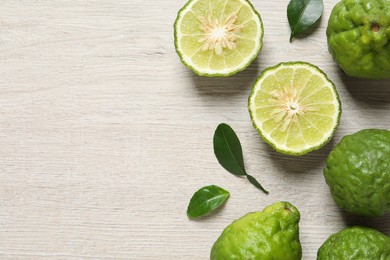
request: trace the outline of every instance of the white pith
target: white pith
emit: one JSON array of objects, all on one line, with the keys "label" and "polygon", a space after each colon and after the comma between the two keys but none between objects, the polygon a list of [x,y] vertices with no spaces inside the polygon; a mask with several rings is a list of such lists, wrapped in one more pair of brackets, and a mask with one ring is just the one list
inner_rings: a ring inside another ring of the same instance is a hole
[{"label": "white pith", "polygon": [[217,18],[210,14],[204,17],[201,17],[202,24],[200,27],[204,32],[204,36],[198,41],[203,43],[203,47],[202,45],[201,51],[214,50],[217,55],[222,55],[225,48],[232,50],[236,48],[235,40],[237,39],[236,33],[238,33],[240,29],[244,27],[242,24],[236,25],[235,23],[238,17],[236,13],[232,13],[224,20],[226,21],[221,21]]},{"label": "white pith", "polygon": [[[316,110],[316,107],[312,105],[302,105],[298,95],[300,95],[295,88],[291,90],[287,88],[280,92],[276,91],[272,93],[272,97],[275,107],[271,114],[274,120],[281,123],[281,130],[286,132],[287,135],[291,124],[296,123],[299,130],[302,132],[299,124],[297,120],[298,115],[304,116],[306,112],[312,112]],[[321,139],[316,143],[308,145],[306,143],[302,145],[302,147],[293,149],[284,144],[277,143],[271,136],[273,131],[267,133],[263,128],[263,122],[257,121],[256,114],[256,108],[255,98],[258,92],[261,88],[262,83],[268,76],[273,75],[279,70],[286,68],[291,68],[295,69],[302,68],[310,70],[312,73],[311,77],[316,74],[322,78],[325,76],[316,70],[316,69],[304,64],[296,64],[288,66],[284,65],[276,68],[276,71],[266,71],[260,80],[256,84],[255,89],[249,100],[249,108],[250,110],[256,125],[259,129],[264,138],[274,145],[277,149],[289,152],[298,153],[321,145],[332,136],[333,131],[328,131],[327,133],[321,132],[323,135]],[[325,87],[330,89],[334,97],[332,104],[335,106],[335,112],[332,118],[333,120],[333,125],[332,130],[337,124],[340,110],[340,106],[337,95],[331,83],[326,80],[327,84],[317,90],[318,91]],[[303,140],[305,141],[304,137],[302,136]],[[310,96],[314,94],[313,92]],[[309,121],[306,117],[305,119]]]},{"label": "white pith", "polygon": [[281,131],[286,132],[292,123],[297,123],[298,115],[303,115],[307,112],[311,111],[315,111],[315,107],[305,104],[301,104],[300,95],[296,88],[286,87],[279,91],[275,90],[271,93],[273,98],[270,98],[271,103],[275,104],[275,108],[271,111],[271,115],[274,117],[274,121],[279,122],[284,121],[281,127]]},{"label": "white pith", "polygon": [[[262,25],[259,17],[254,10],[251,18],[241,24],[236,24],[237,14],[241,8],[245,6],[253,10],[253,7],[248,4],[245,0],[240,0],[241,6],[232,13],[228,15],[226,19],[222,22],[213,20],[215,21],[210,24],[209,28],[202,28],[205,34],[202,40],[205,44],[197,51],[201,51],[207,49],[214,49],[216,54],[223,55],[223,51],[227,49],[231,50],[235,49],[240,56],[244,58],[240,63],[233,67],[227,67],[223,69],[198,68],[192,61],[192,58],[195,54],[190,57],[183,55],[182,48],[178,40],[178,50],[181,54],[182,58],[187,65],[195,69],[201,74],[212,75],[214,74],[227,75],[239,70],[245,65],[252,61],[254,57],[258,52],[261,47],[261,39],[263,34]],[[248,55],[243,56],[236,47],[235,42],[236,34],[244,25],[251,21],[255,21],[258,28],[258,33],[255,39],[249,39],[255,41],[255,46],[251,53]],[[179,20],[189,12],[192,12],[192,6],[197,2],[192,0],[188,5],[179,15]],[[178,23],[176,28],[177,34],[177,40],[184,36],[180,29],[180,23]],[[207,21],[209,13],[202,17],[198,17],[199,20],[206,19]],[[227,2],[231,0],[226,0]]]}]

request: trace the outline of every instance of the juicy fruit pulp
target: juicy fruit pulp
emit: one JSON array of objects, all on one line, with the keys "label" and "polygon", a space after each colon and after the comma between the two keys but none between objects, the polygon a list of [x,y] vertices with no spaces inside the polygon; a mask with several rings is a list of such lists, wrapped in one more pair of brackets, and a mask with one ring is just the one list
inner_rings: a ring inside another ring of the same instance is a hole
[{"label": "juicy fruit pulp", "polygon": [[338,125],[341,112],[341,105],[334,85],[321,70],[310,64],[302,62],[286,62],[265,70],[255,83],[249,98],[249,110],[254,127],[258,130],[263,139],[278,151],[283,153],[295,155],[301,155],[321,147],[329,141]]},{"label": "juicy fruit pulp", "polygon": [[380,216],[390,211],[390,131],[386,130],[366,129],[351,135],[345,136],[329,155],[326,161],[326,167],[324,170],[324,175],[333,197],[336,203],[347,211],[354,214],[368,216]]},{"label": "juicy fruit pulp", "polygon": [[262,46],[263,30],[262,22],[260,16],[255,10],[248,0],[190,0],[179,12],[174,26],[175,34],[175,44],[176,50],[183,63],[199,75],[208,76],[228,76],[246,68],[257,56]]},{"label": "juicy fruit pulp", "polygon": [[373,229],[364,227],[354,226],[356,227],[350,227],[330,236],[319,249],[317,255],[317,260],[339,260],[360,259],[368,260],[370,259],[375,260],[384,259],[382,260],[390,259],[390,237],[387,236]]},{"label": "juicy fruit pulp", "polygon": [[299,211],[291,204],[287,202],[279,202],[267,207],[261,212],[248,213],[248,214],[235,221],[226,228],[212,247],[210,260],[248,259],[272,259],[295,260],[301,259],[302,252],[299,240],[299,229],[298,225],[300,218]]},{"label": "juicy fruit pulp", "polygon": [[377,79],[386,78],[390,78],[390,0],[343,0],[336,5],[333,10],[329,19],[327,31],[328,44],[330,52],[335,60],[348,75],[357,77]]}]

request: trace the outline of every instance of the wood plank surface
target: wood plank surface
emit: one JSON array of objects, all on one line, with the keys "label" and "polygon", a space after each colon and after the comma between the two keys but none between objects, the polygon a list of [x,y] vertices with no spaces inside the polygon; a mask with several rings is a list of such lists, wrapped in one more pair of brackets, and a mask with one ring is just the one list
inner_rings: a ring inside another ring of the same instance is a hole
[{"label": "wood plank surface", "polygon": [[[371,220],[347,215],[334,204],[322,174],[325,158],[342,136],[364,128],[390,128],[390,80],[370,81],[347,77],[338,68],[328,52],[325,33],[328,17],[336,0],[326,1],[322,20],[309,36],[289,42],[289,29],[286,15],[287,1],[252,0],[253,5],[261,13],[265,29],[264,46],[260,55],[247,70],[229,78],[204,78],[196,76],[181,64],[173,46],[173,24],[178,10],[185,4],[185,0],[146,1],[141,0],[1,0],[0,6],[0,259],[208,259],[211,246],[225,226],[247,212],[262,210],[266,205],[283,200],[292,202],[301,210],[300,236],[303,248],[303,259],[315,259],[317,249],[329,235],[348,225],[360,224],[375,227],[390,236],[389,215]],[[303,60],[316,64],[335,82],[344,108],[341,123],[333,140],[324,148],[305,156],[294,158],[278,154],[262,141],[251,124],[247,108],[247,99],[254,80],[266,67],[288,60]],[[242,143],[247,170],[270,191],[268,197],[244,180],[227,173],[218,163],[213,154],[212,143],[213,132],[220,122],[226,122],[235,129]],[[197,189],[208,184],[220,185],[231,192],[231,197],[223,208],[213,215],[198,221],[188,221],[185,212],[190,198]]]}]

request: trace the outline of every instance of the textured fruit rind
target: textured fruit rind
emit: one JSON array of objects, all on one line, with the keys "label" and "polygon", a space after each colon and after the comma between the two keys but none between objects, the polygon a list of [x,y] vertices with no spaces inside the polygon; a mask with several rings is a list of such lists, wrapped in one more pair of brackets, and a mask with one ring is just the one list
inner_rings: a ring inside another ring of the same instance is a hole
[{"label": "textured fruit rind", "polygon": [[223,232],[214,244],[212,248],[210,258],[211,260],[250,259],[277,259],[292,260],[301,259],[302,252],[299,240],[299,229],[298,225],[300,218],[299,210],[291,204],[287,202],[279,202],[265,208],[262,212],[257,212],[249,213],[227,226]]},{"label": "textured fruit rind", "polygon": [[327,35],[329,51],[335,60],[348,75],[357,77],[377,79],[390,78],[390,0],[341,0],[333,9],[328,22]]},{"label": "textured fruit rind", "polygon": [[374,229],[356,226],[354,227],[350,227],[330,236],[319,249],[317,253],[317,260],[348,260],[353,259],[360,260],[386,260],[390,259],[390,238],[382,233]]},{"label": "textured fruit rind", "polygon": [[324,170],[324,175],[333,197],[336,203],[347,211],[354,214],[368,216],[380,216],[390,211],[390,131],[386,130],[370,129],[365,129],[354,134],[345,136],[329,155],[326,161],[326,167]]}]

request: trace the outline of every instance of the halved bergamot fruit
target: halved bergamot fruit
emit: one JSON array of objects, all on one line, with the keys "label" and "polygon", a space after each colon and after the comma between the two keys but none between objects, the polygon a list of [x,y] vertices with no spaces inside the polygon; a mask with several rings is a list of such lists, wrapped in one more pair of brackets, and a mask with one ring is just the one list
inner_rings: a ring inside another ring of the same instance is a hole
[{"label": "halved bergamot fruit", "polygon": [[183,63],[197,74],[203,76],[229,76],[238,72],[244,69],[256,58],[262,47],[263,27],[260,15],[247,0],[190,0],[179,12],[174,25],[175,48]]},{"label": "halved bergamot fruit", "polygon": [[273,147],[276,151],[287,154],[294,155],[302,155],[314,150],[318,149],[326,144],[332,137],[339,122],[341,114],[341,104],[335,86],[319,68],[311,64],[303,62],[285,62],[264,70],[255,83],[249,98],[249,111],[254,126],[265,141]]}]

